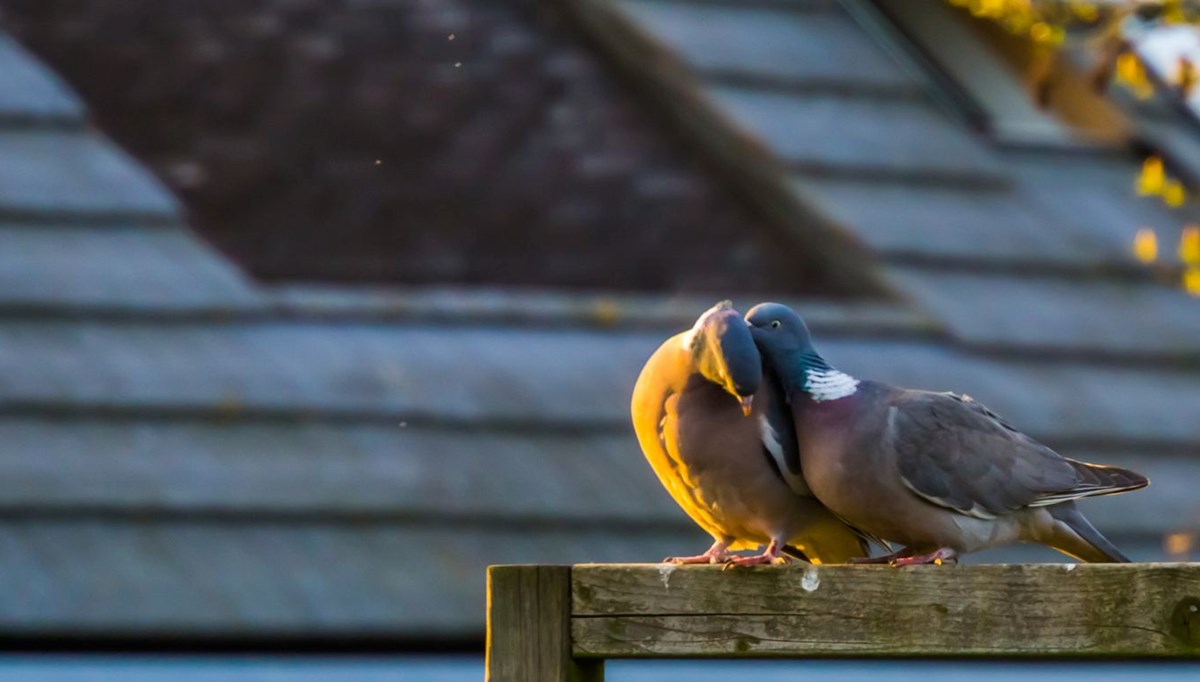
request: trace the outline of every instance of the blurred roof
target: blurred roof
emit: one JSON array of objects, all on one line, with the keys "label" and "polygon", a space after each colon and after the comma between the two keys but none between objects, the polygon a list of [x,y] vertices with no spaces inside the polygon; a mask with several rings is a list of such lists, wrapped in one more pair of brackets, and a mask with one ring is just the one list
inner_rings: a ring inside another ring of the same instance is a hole
[{"label": "blurred roof", "polygon": [[864,280],[829,274],[828,243],[769,220],[707,171],[703,160],[663,132],[664,126],[621,86],[558,13],[536,1],[452,0],[335,3],[328,0],[86,3],[67,6],[20,0],[4,4],[9,29],[80,90],[106,132],[150,167],[188,206],[191,225],[256,278],[270,280],[536,286],[549,280],[563,288],[641,291],[858,293]]},{"label": "blurred roof", "polygon": [[[9,40],[0,36],[0,444],[0,573],[20,588],[0,594],[0,632],[19,637],[335,638],[365,636],[418,640],[478,637],[482,629],[484,565],[505,562],[650,561],[707,544],[662,492],[639,454],[626,419],[628,395],[644,358],[712,301],[684,296],[571,294],[555,291],[266,287],[249,281],[186,228],[178,205],[156,180],[91,128],[78,98]],[[1099,148],[998,144],[965,125],[939,96],[929,69],[889,42],[897,33],[858,3],[625,0],[572,0],[577,19],[606,50],[627,47],[655,57],[630,89],[647,106],[673,117],[681,100],[701,123],[678,125],[705,154],[716,154],[708,140],[729,141],[738,152],[712,158],[712,177],[733,185],[752,177],[763,191],[745,195],[776,215],[822,218],[794,225],[869,244],[898,302],[799,300],[830,360],[852,373],[920,387],[967,391],[1065,454],[1137,467],[1155,479],[1154,491],[1089,504],[1094,521],[1135,556],[1157,556],[1161,532],[1189,524],[1200,460],[1199,302],[1147,275],[1127,254],[1133,228],[1178,225],[1179,217],[1129,191],[1140,163],[1130,144]],[[795,53],[815,45],[842,58],[817,61]]]}]

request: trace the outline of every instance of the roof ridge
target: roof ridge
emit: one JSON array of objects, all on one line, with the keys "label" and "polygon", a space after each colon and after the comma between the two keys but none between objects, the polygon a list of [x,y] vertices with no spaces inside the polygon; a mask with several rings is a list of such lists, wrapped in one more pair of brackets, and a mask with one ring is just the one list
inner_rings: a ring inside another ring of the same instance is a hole
[{"label": "roof ridge", "polygon": [[803,261],[798,267],[824,270],[837,287],[854,294],[877,295],[890,293],[875,271],[875,261],[856,237],[810,202],[799,201],[791,188],[784,165],[760,143],[731,126],[727,115],[713,106],[690,69],[609,0],[569,0],[563,5],[568,15],[600,48],[647,103],[658,109],[673,122],[678,133],[696,147],[715,173],[791,240],[802,240],[808,248],[799,250]]},{"label": "roof ridge", "polygon": [[807,12],[820,12],[838,8],[839,0],[621,0],[628,3],[653,3],[738,8],[743,9],[759,9],[782,10],[800,13]]},{"label": "roof ridge", "polygon": [[[197,303],[183,307],[171,304],[142,303],[127,305],[0,301],[0,319],[14,322],[144,324],[181,324],[238,325],[298,323],[397,325],[481,325],[529,328],[570,328],[621,331],[641,329],[685,329],[693,323],[696,311],[711,305],[717,295],[693,294],[653,294],[603,291],[581,292],[511,288],[436,286],[393,287],[300,285],[279,287],[254,287],[252,298],[211,303]],[[745,295],[736,296],[746,306],[762,300],[781,300],[806,311],[812,326],[825,333],[924,337],[940,333],[935,321],[901,303],[879,300],[798,299],[793,296]]]}]

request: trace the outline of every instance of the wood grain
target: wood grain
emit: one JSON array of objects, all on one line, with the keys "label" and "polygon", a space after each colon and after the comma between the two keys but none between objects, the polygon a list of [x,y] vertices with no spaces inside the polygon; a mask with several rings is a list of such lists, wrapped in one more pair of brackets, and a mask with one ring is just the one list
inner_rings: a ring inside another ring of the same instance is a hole
[{"label": "wood grain", "polygon": [[1200,655],[1200,564],[1075,565],[1071,564],[934,566],[899,569],[869,566],[776,567],[727,571],[708,566],[667,569],[654,565],[586,565],[572,571],[572,650],[577,657],[733,656],[738,657],[897,656],[1104,656],[1155,657]]},{"label": "wood grain", "polygon": [[514,565],[488,567],[486,678],[487,682],[603,682],[603,661],[596,660],[577,662],[572,658],[569,639],[570,583],[570,566],[535,566]]}]

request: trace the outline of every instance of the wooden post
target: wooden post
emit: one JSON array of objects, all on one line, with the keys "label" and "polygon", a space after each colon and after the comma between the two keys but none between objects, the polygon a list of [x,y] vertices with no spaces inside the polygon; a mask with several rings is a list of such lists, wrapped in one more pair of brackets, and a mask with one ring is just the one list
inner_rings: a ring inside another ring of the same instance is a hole
[{"label": "wooden post", "polygon": [[1031,564],[1011,565],[919,566],[899,569],[882,566],[816,566],[760,567],[722,571],[720,566],[580,565],[572,567],[572,653],[582,658],[705,657],[1015,657],[1200,658],[1200,564]]},{"label": "wooden post", "polygon": [[486,682],[603,682],[603,659],[579,661],[572,658],[570,637],[571,579],[569,566],[534,566],[511,565],[489,567],[487,574],[487,625]]},{"label": "wooden post", "polygon": [[723,570],[718,566],[618,565],[534,566],[496,566],[489,568],[487,678],[490,682],[603,682],[603,659],[684,657],[761,658],[863,657],[1082,658],[1200,658],[1200,564],[1061,564],[886,567],[800,565]]}]

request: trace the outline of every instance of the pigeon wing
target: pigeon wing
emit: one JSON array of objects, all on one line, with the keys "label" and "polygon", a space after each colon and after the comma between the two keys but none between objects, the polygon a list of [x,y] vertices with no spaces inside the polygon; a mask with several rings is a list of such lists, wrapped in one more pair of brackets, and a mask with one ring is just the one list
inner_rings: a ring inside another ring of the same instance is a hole
[{"label": "pigeon wing", "polygon": [[1125,476],[1106,475],[1106,472],[1133,474],[1124,470],[1086,464],[1065,458],[1010,426],[993,412],[965,395],[910,391],[897,398],[888,409],[887,439],[894,451],[899,472],[905,485],[924,500],[978,518],[992,518],[1023,507],[1048,505],[1092,495],[1120,492],[1145,485],[1145,478],[1138,482]]}]

